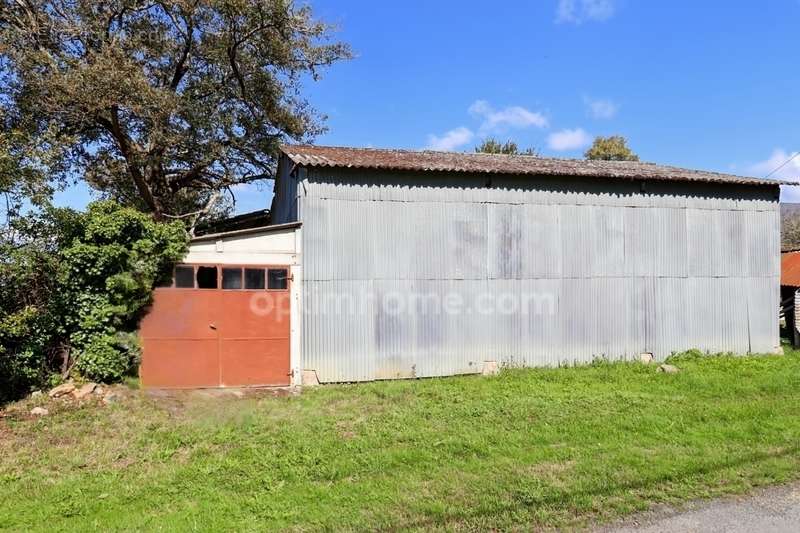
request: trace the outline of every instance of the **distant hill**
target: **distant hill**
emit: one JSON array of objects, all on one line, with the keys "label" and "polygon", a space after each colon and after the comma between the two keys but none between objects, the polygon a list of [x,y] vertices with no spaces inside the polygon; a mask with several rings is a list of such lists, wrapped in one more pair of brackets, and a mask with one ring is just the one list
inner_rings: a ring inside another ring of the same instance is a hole
[{"label": "distant hill", "polygon": [[780,203],[781,221],[781,246],[783,250],[790,249],[800,249],[800,203]]},{"label": "distant hill", "polygon": [[781,217],[787,217],[800,216],[800,203],[780,203]]}]

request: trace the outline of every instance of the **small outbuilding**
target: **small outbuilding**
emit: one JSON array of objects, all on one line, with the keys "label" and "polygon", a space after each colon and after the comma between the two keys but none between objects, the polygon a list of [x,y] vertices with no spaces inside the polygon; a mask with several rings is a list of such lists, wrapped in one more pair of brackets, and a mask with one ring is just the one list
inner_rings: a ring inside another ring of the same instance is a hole
[{"label": "small outbuilding", "polygon": [[147,387],[274,385],[439,376],[484,372],[503,365],[535,366],[586,363],[598,358],[633,359],[649,353],[658,359],[692,347],[713,352],[773,352],[779,349],[778,312],[780,300],[779,182],[635,162],[561,160],[535,157],[284,145],[279,163],[269,226],[216,233],[195,239],[171,286],[156,289],[152,310],[141,325],[144,351],[140,376]]},{"label": "small outbuilding", "polygon": [[781,279],[780,283],[781,299],[781,314],[786,327],[786,333],[791,339],[794,346],[800,345],[800,323],[798,323],[798,317],[800,317],[800,250],[792,249],[782,251],[781,256]]}]

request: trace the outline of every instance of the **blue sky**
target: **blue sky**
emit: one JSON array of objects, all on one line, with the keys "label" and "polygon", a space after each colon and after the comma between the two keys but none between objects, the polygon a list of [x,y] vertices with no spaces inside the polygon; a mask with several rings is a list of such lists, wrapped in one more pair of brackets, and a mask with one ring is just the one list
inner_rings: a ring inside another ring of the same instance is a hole
[{"label": "blue sky", "polygon": [[[351,44],[357,58],[326,71],[321,81],[306,85],[306,95],[319,111],[328,115],[329,132],[316,139],[318,144],[468,151],[486,135],[536,148],[545,156],[580,157],[594,135],[625,134],[632,148],[646,161],[756,176],[766,175],[800,149],[800,131],[793,122],[800,114],[800,72],[798,68],[800,0],[768,0],[763,2],[604,0],[544,0],[525,2],[414,1],[394,2],[316,0],[310,2],[317,17],[339,26],[337,37]],[[268,207],[272,187],[251,188],[238,192],[238,213]],[[59,194],[59,203],[81,207],[89,196],[81,187]],[[800,156],[772,177],[800,178]],[[800,201],[800,190],[784,190],[783,200]]]}]

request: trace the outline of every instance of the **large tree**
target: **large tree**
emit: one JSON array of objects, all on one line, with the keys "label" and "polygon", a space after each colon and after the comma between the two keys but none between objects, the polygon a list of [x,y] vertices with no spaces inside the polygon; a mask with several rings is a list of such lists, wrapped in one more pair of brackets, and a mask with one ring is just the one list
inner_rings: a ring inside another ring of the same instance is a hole
[{"label": "large tree", "polygon": [[604,137],[600,136],[596,137],[592,145],[585,153],[585,157],[590,160],[628,161],[638,161],[639,157],[628,147],[626,139],[622,136],[615,135],[615,136]]},{"label": "large tree", "polygon": [[331,26],[313,19],[308,7],[297,7],[288,0],[4,0],[0,9],[0,100],[4,131],[18,131],[31,142],[23,165],[46,172],[53,180],[84,179],[105,195],[152,213],[158,218],[189,217],[195,219],[220,205],[220,198],[233,198],[235,185],[273,178],[277,145],[284,140],[305,141],[321,131],[324,118],[315,112],[301,95],[302,81],[318,79],[319,69],[351,55],[347,45],[330,40]]}]

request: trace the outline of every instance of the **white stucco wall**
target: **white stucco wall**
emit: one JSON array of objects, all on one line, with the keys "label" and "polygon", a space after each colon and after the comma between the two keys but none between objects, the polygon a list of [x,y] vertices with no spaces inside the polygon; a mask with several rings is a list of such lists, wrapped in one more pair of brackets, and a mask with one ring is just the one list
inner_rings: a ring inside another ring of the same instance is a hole
[{"label": "white stucco wall", "polygon": [[184,261],[188,263],[241,264],[274,265],[290,265],[299,264],[299,241],[300,229],[295,227],[272,230],[265,228],[261,231],[233,232],[216,236],[202,237],[196,239],[191,242],[188,254]]}]

